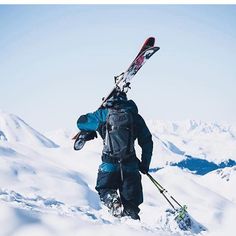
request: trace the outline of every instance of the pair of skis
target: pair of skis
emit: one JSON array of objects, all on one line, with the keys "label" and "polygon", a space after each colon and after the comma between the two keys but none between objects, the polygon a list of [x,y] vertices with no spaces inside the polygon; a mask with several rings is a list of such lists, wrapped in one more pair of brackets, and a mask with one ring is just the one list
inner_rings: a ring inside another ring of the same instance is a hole
[{"label": "pair of skis", "polygon": [[[128,89],[130,88],[130,84],[134,76],[150,57],[156,53],[160,48],[155,46],[155,38],[153,37],[148,37],[150,38],[146,39],[144,43],[139,52],[131,64],[126,71],[122,73],[118,76],[115,76],[115,85],[108,95],[104,98],[99,108],[103,108],[105,105],[108,99],[112,97],[117,91],[122,91],[127,93]],[[92,132],[85,131],[80,131],[71,139],[75,140],[74,145],[74,150],[80,150],[84,146],[85,142],[92,139],[96,137],[96,133]]]},{"label": "pair of skis", "polygon": [[145,63],[153,54],[157,52],[160,48],[155,46],[155,38],[153,37],[149,37],[144,43],[139,52],[131,64],[126,71],[122,73],[118,76],[115,76],[115,85],[109,94],[104,98],[102,103],[99,108],[102,108],[108,99],[113,96],[114,93],[118,90],[124,91],[127,92],[129,88],[131,81],[134,76]]}]

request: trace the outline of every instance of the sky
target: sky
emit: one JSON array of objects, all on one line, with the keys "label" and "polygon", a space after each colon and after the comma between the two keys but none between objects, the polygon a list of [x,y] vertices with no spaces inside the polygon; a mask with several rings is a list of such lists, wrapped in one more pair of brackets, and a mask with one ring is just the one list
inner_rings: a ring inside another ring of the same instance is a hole
[{"label": "sky", "polygon": [[110,91],[114,84],[114,77],[127,69],[147,37],[152,36],[156,37],[156,44],[160,49],[144,66],[134,78],[128,97],[136,102],[140,113],[145,119],[178,120],[194,119],[198,120],[236,124],[236,111],[234,107],[236,102],[236,68],[235,64],[236,46],[236,5],[10,5],[0,5],[0,109],[19,116],[37,130],[44,132],[61,128],[76,129],[76,120],[82,114],[96,110],[100,104],[102,98]]}]

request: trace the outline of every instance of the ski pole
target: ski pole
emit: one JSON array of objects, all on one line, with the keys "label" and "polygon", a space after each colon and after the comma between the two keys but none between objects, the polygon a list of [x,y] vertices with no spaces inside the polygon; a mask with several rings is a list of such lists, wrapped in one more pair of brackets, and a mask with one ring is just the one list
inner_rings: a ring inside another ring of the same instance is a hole
[{"label": "ski pole", "polygon": [[148,172],[147,175],[153,183],[158,189],[160,192],[165,198],[175,211],[176,211],[176,209],[169,199],[167,197],[165,194],[166,192],[172,200],[179,206],[182,208],[182,206],[174,197],[170,195],[166,189],[160,185]]},{"label": "ski pole", "polygon": [[172,200],[179,206],[182,208],[182,206],[174,197],[169,194],[169,193],[165,188],[160,185],[160,183],[158,183],[148,172],[147,174],[152,181],[157,187],[157,185],[160,187],[158,188],[162,190],[160,191],[167,193]]}]

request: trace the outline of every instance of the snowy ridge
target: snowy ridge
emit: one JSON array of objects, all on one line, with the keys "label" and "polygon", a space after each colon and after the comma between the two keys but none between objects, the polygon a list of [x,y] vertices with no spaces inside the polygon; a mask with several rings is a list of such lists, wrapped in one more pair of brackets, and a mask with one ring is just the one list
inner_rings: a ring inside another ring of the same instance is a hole
[{"label": "snowy ridge", "polygon": [[[153,152],[153,156],[154,158],[152,159],[151,166],[153,168],[159,167],[163,167],[172,163],[176,163],[184,159],[185,157],[183,156],[184,152],[183,152],[176,146],[172,143],[162,138],[160,138],[160,136],[155,133],[152,133],[153,137],[154,147]],[[139,153],[139,157],[141,154],[142,153]]]},{"label": "snowy ridge", "polygon": [[208,123],[200,121],[190,120],[179,122],[155,121],[149,121],[148,124],[153,134],[166,143],[171,143],[175,145],[175,150],[179,150],[186,155],[191,156],[202,159],[206,159],[215,163],[218,164],[229,159],[236,160],[236,127],[228,125],[223,125],[215,123]]},{"label": "snowy ridge", "polygon": [[206,122],[194,120],[176,121],[172,122],[172,121],[151,120],[148,123],[152,128],[154,132],[161,133],[175,134],[182,135],[189,133],[208,134],[212,133],[217,134],[224,134],[228,135],[232,138],[236,139],[236,127],[230,125],[220,124],[219,124],[215,122]]},{"label": "snowy ridge", "polygon": [[52,148],[59,147],[55,143],[47,138],[31,127],[21,119],[18,116],[1,111],[0,112],[0,141],[18,142],[24,144],[31,146],[31,145],[35,146],[39,146],[43,147]]}]

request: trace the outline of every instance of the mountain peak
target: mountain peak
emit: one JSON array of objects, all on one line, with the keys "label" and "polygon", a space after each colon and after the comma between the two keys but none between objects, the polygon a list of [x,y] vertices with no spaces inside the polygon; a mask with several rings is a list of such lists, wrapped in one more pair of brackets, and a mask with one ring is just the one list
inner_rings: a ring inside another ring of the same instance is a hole
[{"label": "mountain peak", "polygon": [[16,115],[8,113],[2,110],[0,110],[0,140],[5,141],[14,142],[18,142],[29,145],[40,146],[50,148],[54,148],[59,146],[55,144],[55,143],[34,129]]}]

